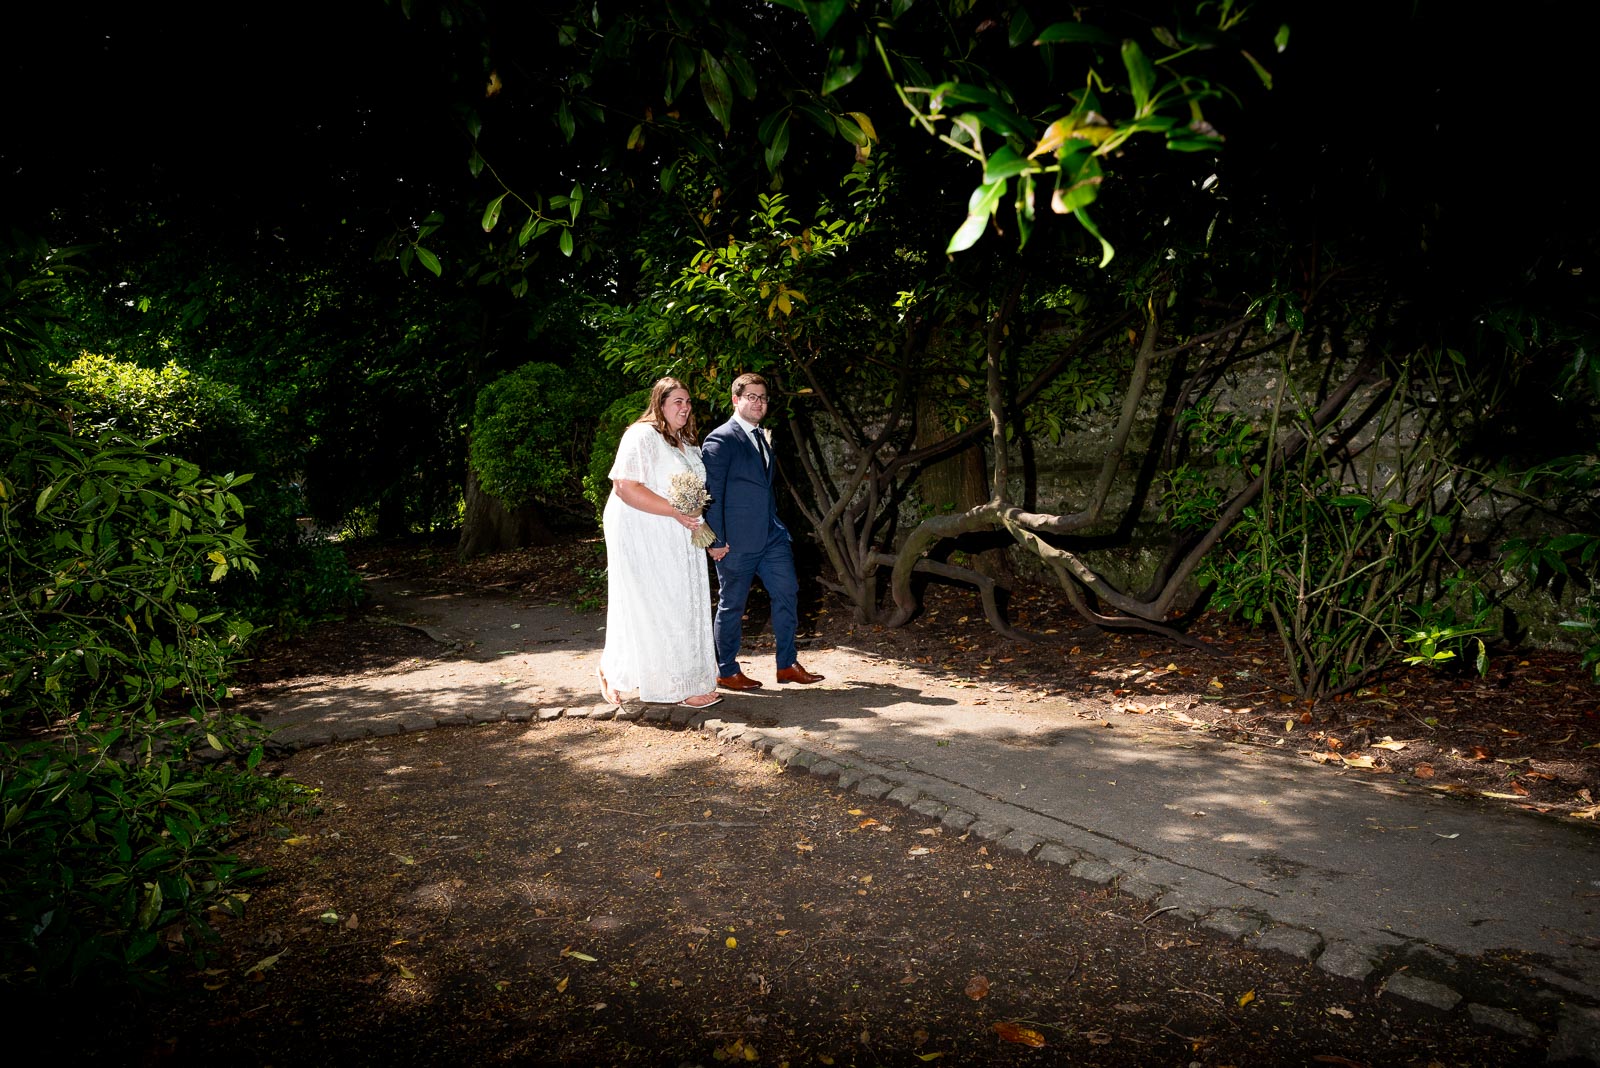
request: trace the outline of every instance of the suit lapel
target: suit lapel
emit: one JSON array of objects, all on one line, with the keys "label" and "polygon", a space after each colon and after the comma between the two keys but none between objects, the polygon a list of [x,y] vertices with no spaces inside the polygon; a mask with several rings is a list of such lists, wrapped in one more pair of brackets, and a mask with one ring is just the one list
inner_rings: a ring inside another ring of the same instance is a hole
[{"label": "suit lapel", "polygon": [[[772,454],[770,443],[768,447],[769,455],[773,455],[773,462],[769,465],[764,462],[759,449],[750,434],[739,420],[735,419],[730,419],[729,423],[734,433],[743,441],[744,447],[750,450],[750,455],[754,457],[754,462],[764,470],[769,485],[773,484],[775,472],[775,454]],[[756,427],[756,433],[762,433],[761,427]]]}]

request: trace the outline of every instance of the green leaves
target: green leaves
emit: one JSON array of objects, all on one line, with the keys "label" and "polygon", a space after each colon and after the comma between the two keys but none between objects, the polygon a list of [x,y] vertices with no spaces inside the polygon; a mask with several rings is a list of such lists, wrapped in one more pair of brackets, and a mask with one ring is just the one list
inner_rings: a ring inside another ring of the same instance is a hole
[{"label": "green leaves", "polygon": [[502,204],[510,191],[506,191],[493,198],[486,207],[483,213],[481,223],[482,229],[486,232],[492,231],[499,220]]},{"label": "green leaves", "polygon": [[1144,118],[1149,115],[1152,105],[1152,96],[1156,83],[1156,73],[1154,67],[1136,42],[1130,39],[1122,42],[1121,55],[1129,77],[1129,89],[1134,101],[1134,113],[1136,118]]},{"label": "green leaves", "polygon": [[710,51],[702,50],[700,56],[700,87],[708,108],[720,124],[725,136],[731,129],[732,93],[728,77],[722,65]]},{"label": "green leaves", "polygon": [[[0,601],[0,709],[0,798],[10,870],[27,876],[0,884],[0,910],[30,935],[0,944],[0,972],[33,971],[53,983],[104,968],[114,977],[164,967],[169,954],[154,955],[155,933],[179,924],[191,946],[204,947],[205,912],[237,886],[237,866],[219,850],[233,815],[258,788],[269,793],[284,789],[265,780],[241,779],[225,766],[202,771],[187,762],[189,748],[203,743],[228,752],[261,736],[256,725],[217,706],[250,627],[225,619],[204,579],[208,571],[256,572],[255,552],[233,521],[244,509],[235,492],[248,477],[206,478],[195,465],[155,453],[111,432],[87,439],[55,421],[54,406],[17,406],[0,425],[0,538],[9,569]],[[48,741],[13,743],[39,728],[49,728]],[[84,376],[112,373],[91,363]]]},{"label": "green leaves", "polygon": [[1116,43],[1116,38],[1097,26],[1076,22],[1057,22],[1040,32],[1034,43],[1040,45],[1066,43],[1084,43],[1108,45]]},{"label": "green leaves", "polygon": [[786,108],[772,113],[763,120],[758,131],[758,137],[765,147],[764,158],[768,171],[776,173],[787,153],[789,145],[789,127],[790,111]]},{"label": "green leaves", "polygon": [[774,5],[784,7],[801,13],[806,16],[812,27],[817,40],[822,41],[830,32],[839,18],[847,8],[847,0],[770,0]]},{"label": "green leaves", "polygon": [[969,200],[967,217],[950,240],[946,249],[948,255],[971,247],[983,233],[1007,186],[1004,179],[983,184],[973,192]]}]

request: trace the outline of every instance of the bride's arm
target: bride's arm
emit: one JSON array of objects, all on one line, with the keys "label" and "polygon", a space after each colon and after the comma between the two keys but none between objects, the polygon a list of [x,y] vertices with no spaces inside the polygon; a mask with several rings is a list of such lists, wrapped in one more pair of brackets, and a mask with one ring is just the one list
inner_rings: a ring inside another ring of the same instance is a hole
[{"label": "bride's arm", "polygon": [[698,517],[689,517],[677,511],[661,496],[640,482],[619,478],[612,480],[615,494],[627,505],[648,514],[667,516],[673,518],[686,528],[692,531],[700,525],[701,521]]}]

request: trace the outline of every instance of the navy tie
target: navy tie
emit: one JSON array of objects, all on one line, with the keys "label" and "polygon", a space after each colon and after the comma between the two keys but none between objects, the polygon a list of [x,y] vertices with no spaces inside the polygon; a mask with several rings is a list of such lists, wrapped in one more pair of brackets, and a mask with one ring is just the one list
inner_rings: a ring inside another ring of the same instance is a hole
[{"label": "navy tie", "polygon": [[770,468],[771,458],[764,436],[758,427],[752,433],[758,452],[766,468]]}]

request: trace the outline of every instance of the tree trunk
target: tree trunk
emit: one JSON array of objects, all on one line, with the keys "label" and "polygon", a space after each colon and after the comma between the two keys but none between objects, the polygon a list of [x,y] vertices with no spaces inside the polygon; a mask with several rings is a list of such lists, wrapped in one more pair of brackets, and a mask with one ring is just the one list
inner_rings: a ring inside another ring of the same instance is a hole
[{"label": "tree trunk", "polygon": [[483,492],[469,463],[466,473],[465,508],[457,551],[458,556],[463,559],[530,545],[548,545],[555,541],[554,535],[536,504],[510,510],[499,499]]},{"label": "tree trunk", "polygon": [[[990,500],[988,473],[982,448],[972,447],[925,467],[918,479],[918,491],[923,500],[933,502],[950,502],[953,514],[963,513]],[[1015,580],[1007,548],[1013,542],[1007,537],[1004,545],[971,552],[971,567],[1004,588],[1011,589]],[[948,437],[950,432],[940,419],[932,401],[925,394],[918,397],[915,448],[924,448]],[[973,535],[981,540],[986,535]]]}]

